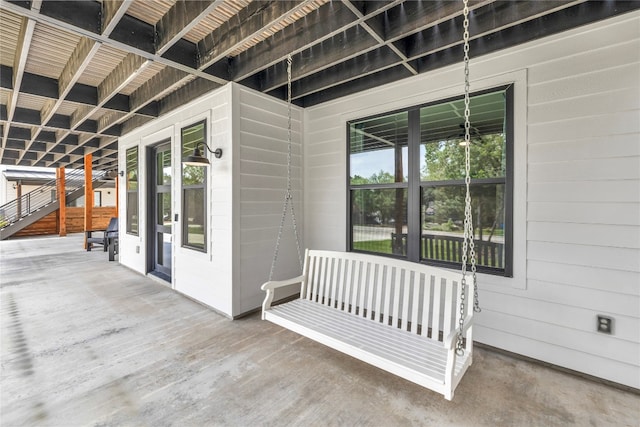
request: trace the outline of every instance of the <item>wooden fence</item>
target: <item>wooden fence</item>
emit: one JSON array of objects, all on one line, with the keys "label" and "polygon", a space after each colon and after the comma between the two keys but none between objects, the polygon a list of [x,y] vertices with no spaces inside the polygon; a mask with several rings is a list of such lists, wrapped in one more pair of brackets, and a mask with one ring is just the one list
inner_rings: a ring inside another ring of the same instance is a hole
[{"label": "wooden fence", "polygon": [[[422,234],[421,251],[421,259],[453,262],[460,263],[462,259],[463,237],[447,235]],[[474,247],[476,254],[476,264],[479,265],[498,268],[504,268],[504,244],[480,240],[474,240]],[[402,247],[406,248],[406,234],[402,234]],[[392,241],[397,240],[397,235],[392,233]]]},{"label": "wooden fence", "polygon": [[[58,210],[46,216],[34,223],[17,232],[14,236],[18,237],[44,235],[53,235],[59,233],[59,219]],[[66,227],[67,233],[78,233],[84,231],[84,207],[66,207]],[[92,211],[92,229],[106,229],[111,218],[117,216],[116,208],[113,205],[108,207],[94,207]]]}]

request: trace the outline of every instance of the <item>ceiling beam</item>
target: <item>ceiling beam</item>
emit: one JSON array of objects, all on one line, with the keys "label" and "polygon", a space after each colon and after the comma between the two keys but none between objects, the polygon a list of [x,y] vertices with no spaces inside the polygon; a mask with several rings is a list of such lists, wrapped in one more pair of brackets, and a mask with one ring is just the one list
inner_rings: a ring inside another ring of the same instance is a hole
[{"label": "ceiling beam", "polygon": [[292,99],[294,100],[302,98],[316,92],[324,90],[337,85],[345,83],[358,78],[402,64],[403,60],[394,55],[386,45],[373,50],[351,59],[317,72],[307,77],[297,80],[292,83]]},{"label": "ceiling beam", "polygon": [[102,0],[102,21],[101,25],[102,29],[102,34],[107,36],[112,33],[116,26],[125,14],[132,2],[128,0],[127,1],[117,0]]},{"label": "ceiling beam", "polygon": [[158,36],[158,40],[156,44],[156,53],[162,55],[173,45],[181,39],[197,25],[204,18],[214,11],[224,0],[189,1],[183,0],[178,0],[160,20],[156,26]]},{"label": "ceiling beam", "polygon": [[[4,9],[21,16],[25,16],[38,22],[42,22],[55,28],[76,34],[118,49],[122,51],[140,56],[146,60],[155,62],[222,84],[227,84],[226,80],[197,69],[190,64],[198,62],[193,57],[188,64],[177,62],[156,53],[153,47],[153,39],[150,48],[147,33],[155,34],[155,29],[151,26],[135,19],[125,14],[110,36],[99,33],[93,25],[85,25],[83,19],[77,19],[78,14],[68,14],[76,16],[72,19],[65,19],[58,10],[60,6],[56,6],[56,13],[52,13],[51,10],[39,11],[24,8],[19,4],[13,3],[6,0],[0,0],[0,6]],[[80,1],[73,4],[94,3],[100,3],[89,1]],[[47,1],[46,4],[65,3],[56,1]],[[127,28],[134,22],[139,28]]]},{"label": "ceiling beam", "polygon": [[[137,89],[130,95],[130,112],[124,115],[106,115],[98,120],[98,130],[104,132],[113,126],[126,121],[133,117],[136,111],[144,108],[150,103],[166,96],[180,87],[188,83],[193,77],[186,73],[169,67],[166,67]],[[219,87],[220,85],[212,81],[210,87]]]},{"label": "ceiling beam", "polygon": [[[380,45],[367,31],[363,31],[359,26],[354,26],[318,44],[314,45],[292,57],[292,82],[306,77],[361,55],[375,49]],[[269,92],[287,84],[286,60],[278,63],[259,73],[255,77],[259,84],[258,90]]]},{"label": "ceiling beam", "polygon": [[[500,31],[556,12],[563,7],[572,6],[585,2],[585,0],[560,1],[517,2],[513,3],[507,2],[495,2],[477,11],[470,17],[469,30],[472,41]],[[462,17],[458,16],[451,21],[435,27],[431,27],[410,35],[402,40],[407,56],[414,59],[427,55],[458,45],[462,44],[462,35],[459,30],[462,25]],[[531,36],[520,30],[524,37]]]},{"label": "ceiling beam", "polygon": [[253,47],[233,58],[230,62],[232,80],[240,81],[283,60],[289,54],[293,55],[338,34],[351,27],[357,25],[358,19],[348,8],[337,2],[331,2],[322,6],[305,17],[303,24],[296,22],[288,26],[270,38]]},{"label": "ceiling beam", "polygon": [[[57,101],[52,105],[49,111],[43,111],[42,123],[45,124],[56,111],[74,86],[101,46],[101,43],[92,40],[86,37],[81,37],[80,41],[65,66],[58,80],[58,89],[59,93]],[[109,36],[120,20],[128,8],[131,2],[107,0],[102,5],[102,12],[100,15],[102,19],[101,32],[104,36]]]},{"label": "ceiling beam", "polygon": [[[409,65],[411,60],[402,50],[397,47],[395,42],[418,28],[430,28],[462,14],[462,10],[458,2],[446,2],[442,4],[434,2],[409,2],[396,5],[382,13],[375,10],[373,15],[364,15],[360,9],[352,2],[346,3],[355,14],[360,17],[359,21],[365,23],[369,29],[365,32],[372,37],[364,37],[363,32],[358,31],[359,36],[350,35],[348,30],[302,52],[293,58],[292,80],[301,79],[332,67],[385,45],[391,49],[399,59],[396,63],[402,64],[414,75],[416,70]],[[261,89],[268,92],[286,84],[286,66],[283,61],[273,67],[260,73],[258,80],[262,83]],[[494,1],[470,1],[471,9],[476,9]],[[402,12],[402,25],[396,24],[387,16],[395,16]],[[406,11],[405,7],[415,7],[415,3],[421,3],[420,11]],[[407,33],[395,31],[389,36],[389,32],[397,27],[405,28],[409,29]],[[368,74],[377,70],[367,69]],[[295,93],[294,98],[301,97]],[[353,32],[360,28],[356,27]]]},{"label": "ceiling beam", "polygon": [[[394,39],[390,39],[392,46],[401,45],[405,53],[406,60],[418,64],[417,60],[423,56],[432,54],[462,44],[462,36],[459,30],[463,25],[459,7],[453,7],[447,4],[435,15],[435,20],[428,24],[422,23],[422,27],[428,27],[418,33],[409,35],[403,39],[396,38],[402,33],[395,32]],[[523,23],[527,17],[534,19],[557,11],[560,3],[566,6],[583,2],[583,0],[562,2],[554,1],[528,2],[513,4],[502,2],[475,2],[475,8],[484,6],[472,15],[470,25],[471,40],[479,39],[495,29],[506,29]],[[404,65],[405,60],[401,59],[390,64],[389,57],[382,58],[366,53],[361,56],[325,69],[321,72],[314,70],[312,77],[302,79],[293,83],[293,99],[297,100],[316,92],[324,90],[399,65]],[[416,28],[414,18],[423,21],[423,14],[415,13],[412,18],[408,18],[408,28]],[[264,82],[273,84],[278,82],[268,80]],[[450,13],[447,17],[444,13],[445,9]],[[424,72],[423,66],[420,72]]]},{"label": "ceiling beam", "polygon": [[[97,88],[97,105],[80,107],[71,115],[67,134],[89,121],[88,119],[94,114],[107,102],[149,65],[149,61],[145,60],[139,56],[132,54],[128,54],[104,80],[100,84]],[[99,133],[103,133],[97,129],[96,123],[96,129]],[[61,138],[67,137],[62,135]]]},{"label": "ceiling beam", "polygon": [[235,17],[228,21],[198,42],[198,48],[200,55],[199,69],[204,69],[215,63],[228,57],[233,52],[240,48],[249,41],[260,36],[269,28],[292,16],[314,1],[306,0],[304,1],[276,1],[268,3],[264,2],[253,2]]},{"label": "ceiling beam", "polygon": [[[41,113],[41,125],[32,135],[32,139],[27,144],[25,153],[28,151],[39,133],[54,115],[91,61],[100,48],[102,44],[85,37],[81,37],[79,42],[71,56],[65,65],[58,80],[58,97],[55,102],[47,102]],[[106,1],[102,6],[102,18],[101,33],[107,37],[116,26],[131,2],[113,1]],[[86,106],[78,107],[71,117],[71,130],[75,129],[102,105],[97,104],[93,109]],[[46,152],[38,160],[44,158],[47,154]]]},{"label": "ceiling beam", "polygon": [[[28,54],[35,27],[36,22],[27,18],[23,18],[18,39],[13,65],[12,82],[12,91],[8,100],[6,124],[3,127],[3,131],[2,140],[0,148],[0,160],[4,155],[4,149],[13,118],[17,105],[25,67]],[[39,2],[33,5],[39,7]]]},{"label": "ceiling beam", "polygon": [[[52,142],[50,135],[47,131],[58,131],[62,133],[56,138],[59,140],[67,135],[71,129],[71,117],[59,114],[55,114],[46,125],[42,125],[40,118],[40,111],[18,107],[15,111],[13,123],[20,126],[26,126],[27,128],[43,126],[44,130],[39,133],[35,141]],[[97,122],[94,120],[88,120],[83,125],[77,128],[77,131],[81,133],[95,133],[102,134],[97,130]],[[0,120],[6,124],[6,106],[0,105]],[[9,132],[9,138],[15,131],[23,128],[12,126]],[[23,138],[21,135],[20,139],[28,140],[32,138],[31,132]],[[104,135],[120,136],[110,131]]]},{"label": "ceiling beam", "polygon": [[[380,34],[370,25],[364,20],[359,24],[363,28],[374,38],[379,45],[387,45],[391,50],[396,55],[401,59],[401,63],[408,71],[414,75],[418,74],[417,70],[409,64],[406,56],[392,43],[387,43],[384,38],[386,31],[386,26]],[[343,0],[343,3],[360,19],[364,19],[364,18],[364,14],[349,0]]]},{"label": "ceiling beam", "polygon": [[159,110],[160,114],[165,114],[185,104],[198,97],[214,90],[220,86],[210,81],[198,78],[192,81],[163,98],[159,102]]},{"label": "ceiling beam", "polygon": [[[530,14],[534,6],[540,12],[535,14],[533,19],[526,21],[523,8],[518,14],[511,10],[509,2],[496,2],[472,15],[470,24],[475,30],[472,34],[470,51],[473,58],[593,22],[640,8],[640,2],[594,2],[590,1],[564,2],[565,7],[558,10],[559,2],[522,2]],[[416,62],[419,72],[423,73],[446,66],[460,63],[463,56],[459,18],[451,22],[444,23],[437,28],[433,28],[408,36],[412,43],[408,43],[407,56]],[[403,74],[396,66],[342,83],[331,85],[324,89],[298,99],[298,104],[308,107],[332,99],[365,90],[400,79]],[[499,31],[487,33],[492,27],[503,28]],[[504,8],[509,9],[503,13],[498,12]]]},{"label": "ceiling beam", "polygon": [[[81,38],[70,58],[67,62],[58,80],[58,96],[55,101],[49,100],[41,111],[41,124],[44,125],[50,120],[62,104],[65,98],[79,78],[81,74],[86,68],[101,45],[86,38]],[[43,127],[39,127],[37,131],[32,135],[32,139],[28,144],[27,151]]]},{"label": "ceiling beam", "polygon": [[[20,93],[33,95],[55,101],[59,100],[58,80],[24,72],[23,75]],[[65,101],[77,104],[98,105],[98,92],[97,87],[75,83],[68,92]],[[129,113],[129,96],[118,93],[115,95],[101,107],[102,109],[126,113]],[[14,68],[6,66],[0,66],[0,89],[13,90],[12,77]],[[157,103],[144,109],[138,110],[135,114],[151,117],[158,117]]]}]

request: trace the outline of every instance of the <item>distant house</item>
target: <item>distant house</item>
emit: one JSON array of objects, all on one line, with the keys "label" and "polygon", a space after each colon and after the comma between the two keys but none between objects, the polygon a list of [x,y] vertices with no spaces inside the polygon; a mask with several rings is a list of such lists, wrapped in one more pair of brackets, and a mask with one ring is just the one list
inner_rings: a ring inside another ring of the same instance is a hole
[{"label": "distant house", "polygon": [[[55,169],[13,166],[9,167],[5,166],[0,166],[0,205],[2,205],[16,199],[19,194],[23,195],[36,189],[46,183],[56,179]],[[94,189],[94,206],[116,206],[115,181],[111,180],[104,180],[99,188]],[[84,197],[80,197],[67,205],[78,207],[84,206]],[[55,200],[55,194],[52,194],[52,200]]]}]

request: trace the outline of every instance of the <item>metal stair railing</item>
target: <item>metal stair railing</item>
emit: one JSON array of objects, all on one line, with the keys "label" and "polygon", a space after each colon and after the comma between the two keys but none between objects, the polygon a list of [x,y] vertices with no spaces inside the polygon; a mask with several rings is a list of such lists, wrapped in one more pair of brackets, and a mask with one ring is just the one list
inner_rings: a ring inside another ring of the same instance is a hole
[{"label": "metal stair railing", "polygon": [[[31,191],[12,201],[0,206],[0,229],[5,228],[32,214],[58,200],[57,189],[57,179],[52,179],[41,186]],[[69,194],[83,187],[85,182],[83,169],[78,169],[65,172],[65,193]],[[92,180],[95,181],[104,178],[104,171],[99,171],[93,175]]]}]

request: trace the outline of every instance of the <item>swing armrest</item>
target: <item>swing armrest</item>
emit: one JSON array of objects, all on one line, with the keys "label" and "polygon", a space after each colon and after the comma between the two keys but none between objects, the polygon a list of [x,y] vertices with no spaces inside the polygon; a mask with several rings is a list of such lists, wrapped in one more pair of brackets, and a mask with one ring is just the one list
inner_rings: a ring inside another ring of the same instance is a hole
[{"label": "swing armrest", "polygon": [[264,320],[264,312],[270,309],[275,295],[275,289],[282,287],[299,283],[303,282],[306,278],[306,275],[301,275],[294,278],[289,279],[280,281],[269,281],[265,283],[261,286],[261,290],[266,291],[266,295],[262,305],[263,317]]},{"label": "swing armrest", "polygon": [[[452,330],[448,336],[444,340],[444,346],[450,350],[454,349],[456,343],[456,339],[460,330],[459,327],[454,330]],[[469,315],[465,318],[462,334],[466,334],[467,330],[473,325],[473,315]]]},{"label": "swing armrest", "polygon": [[269,281],[263,284],[261,287],[262,290],[265,291],[273,290],[277,288],[294,284],[301,283],[305,278],[304,274],[290,279],[279,281]]}]

